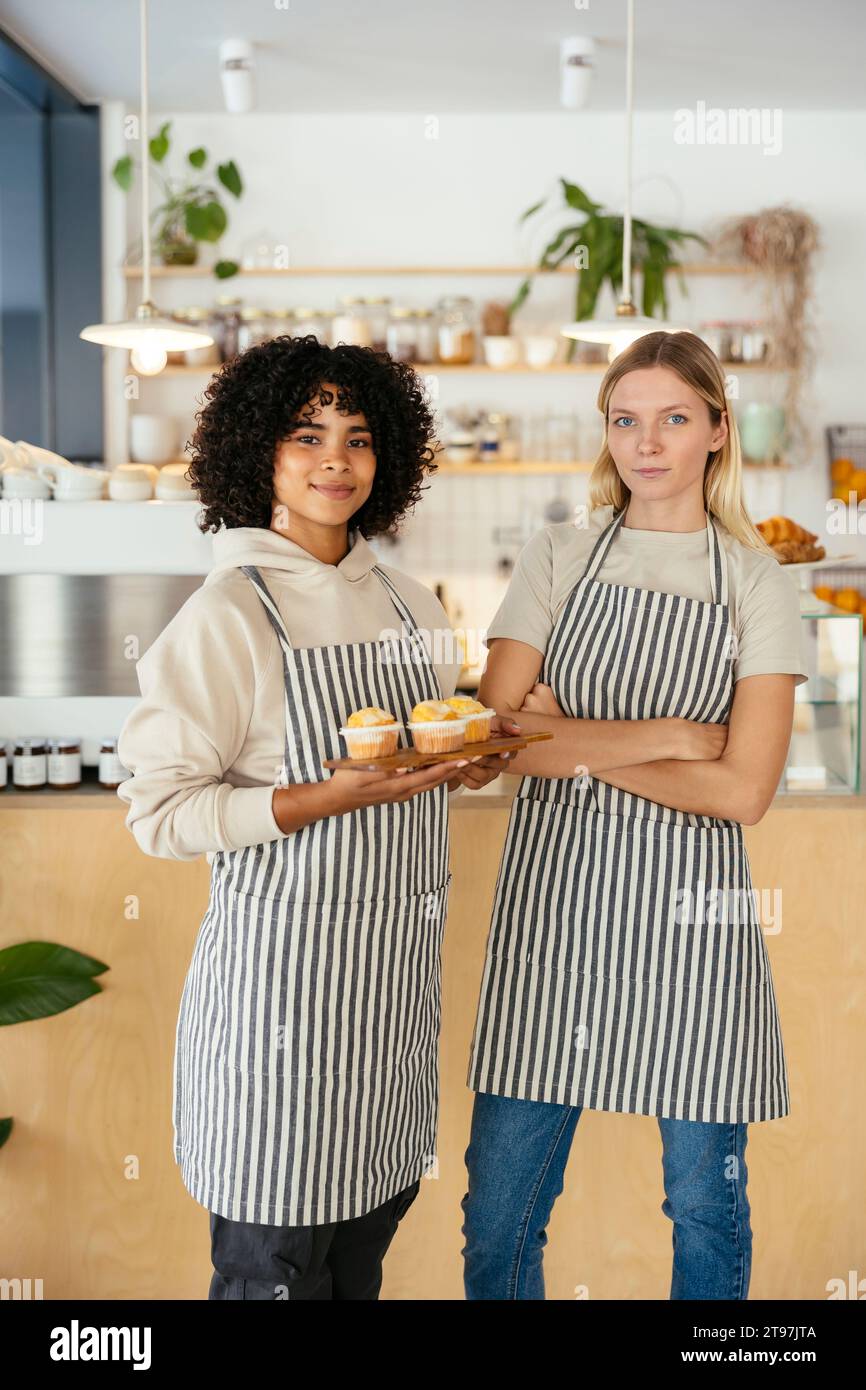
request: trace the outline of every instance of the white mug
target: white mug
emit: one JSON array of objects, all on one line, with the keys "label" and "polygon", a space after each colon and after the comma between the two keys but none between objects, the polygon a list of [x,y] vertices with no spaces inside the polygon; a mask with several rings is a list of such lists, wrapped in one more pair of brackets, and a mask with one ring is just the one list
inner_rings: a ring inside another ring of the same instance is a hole
[{"label": "white mug", "polygon": [[7,466],[0,471],[4,498],[34,498],[44,500],[51,497],[51,487],[46,480],[38,476],[35,470],[27,467]]},{"label": "white mug", "polygon": [[493,368],[506,368],[518,365],[520,354],[520,344],[516,338],[505,335],[485,336],[483,340],[484,355],[487,365]]},{"label": "white mug", "polygon": [[117,466],[111,473],[108,482],[108,491],[110,499],[130,501],[147,500],[153,498],[154,484],[158,476],[157,468],[148,465],[126,464]]},{"label": "white mug", "polygon": [[84,468],[69,464],[63,466],[49,462],[41,462],[37,464],[36,472],[51,485],[53,495],[56,500],[94,500],[102,497],[108,473],[104,469]]},{"label": "white mug", "polygon": [[535,369],[542,369],[552,364],[556,355],[559,344],[557,338],[538,335],[526,336],[523,342],[527,365]]},{"label": "white mug", "polygon": [[179,433],[178,422],[173,416],[163,415],[133,414],[130,421],[130,458],[137,463],[158,465],[176,459],[179,449]]}]

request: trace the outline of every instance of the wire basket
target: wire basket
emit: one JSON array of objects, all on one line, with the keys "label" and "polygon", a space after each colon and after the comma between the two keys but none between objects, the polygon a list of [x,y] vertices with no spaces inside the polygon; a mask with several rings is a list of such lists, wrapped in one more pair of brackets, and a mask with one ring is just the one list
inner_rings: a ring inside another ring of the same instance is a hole
[{"label": "wire basket", "polygon": [[866,469],[866,424],[857,424],[853,425],[830,425],[825,430],[828,453],[828,463],[830,467],[834,461],[841,458],[850,458],[858,469]]}]

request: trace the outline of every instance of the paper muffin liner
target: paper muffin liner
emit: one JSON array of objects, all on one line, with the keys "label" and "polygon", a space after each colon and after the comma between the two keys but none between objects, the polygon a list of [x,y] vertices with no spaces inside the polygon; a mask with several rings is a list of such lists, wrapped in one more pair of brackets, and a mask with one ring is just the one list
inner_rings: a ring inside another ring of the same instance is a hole
[{"label": "paper muffin liner", "polygon": [[452,720],[430,721],[418,723],[409,722],[406,726],[411,732],[415,749],[423,753],[450,752],[462,748],[464,744],[466,728],[466,719],[460,718]]},{"label": "paper muffin liner", "polygon": [[405,726],[395,722],[384,725],[341,727],[339,731],[346,741],[348,756],[354,760],[364,760],[392,755],[397,751],[400,729]]},{"label": "paper muffin liner", "polygon": [[470,743],[484,741],[490,738],[491,721],[496,712],[494,708],[488,708],[481,712],[471,713],[465,716],[466,726],[465,742]]}]

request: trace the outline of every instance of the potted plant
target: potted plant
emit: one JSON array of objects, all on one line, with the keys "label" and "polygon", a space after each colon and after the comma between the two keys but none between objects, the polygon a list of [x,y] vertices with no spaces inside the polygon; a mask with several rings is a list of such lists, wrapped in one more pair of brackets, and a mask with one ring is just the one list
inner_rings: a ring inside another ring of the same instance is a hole
[{"label": "potted plant", "polygon": [[[603,211],[603,204],[592,201],[581,187],[562,178],[560,182],[566,208],[580,215],[581,220],[564,226],[545,248],[538,263],[538,271],[553,270],[573,259],[577,273],[575,319],[591,319],[601,287],[608,281],[617,296],[622,288],[623,216]],[[668,271],[677,269],[682,290],[687,293],[678,253],[684,241],[693,240],[708,248],[709,242],[697,233],[674,228],[660,227],[632,218],[632,265],[642,272],[642,313],[651,318],[659,307],[664,317],[667,313],[665,278]],[[521,284],[509,308],[512,314],[518,310],[530,293],[533,276],[529,275]],[[521,223],[539,212],[548,200],[542,199],[522,213]],[[567,350],[569,360],[577,343],[572,339]]]},{"label": "potted plant", "polygon": [[[154,229],[154,250],[165,265],[190,265],[197,262],[199,242],[217,243],[227,229],[228,217],[217,182],[237,199],[242,193],[241,176],[233,160],[216,166],[216,178],[205,170],[209,153],[201,146],[187,152],[187,164],[201,175],[198,179],[193,174],[176,180],[162,175],[161,168],[170,149],[169,133],[171,122],[165,122],[157,135],[148,141],[149,155],[163,190],[163,201],[152,213],[151,219]],[[128,155],[116,160],[111,176],[125,193],[132,187],[134,160]],[[214,266],[214,274],[223,280],[235,274],[239,268],[236,261],[218,260]]]}]

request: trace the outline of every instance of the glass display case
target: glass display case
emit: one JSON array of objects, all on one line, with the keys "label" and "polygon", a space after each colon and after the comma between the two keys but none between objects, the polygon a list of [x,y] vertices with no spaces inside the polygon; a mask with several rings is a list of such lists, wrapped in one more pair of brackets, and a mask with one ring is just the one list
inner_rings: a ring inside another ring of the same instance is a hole
[{"label": "glass display case", "polygon": [[804,591],[800,596],[804,651],[809,679],[796,688],[793,730],[787,762],[778,790],[779,794],[804,792],[852,795],[860,791],[861,739],[861,655],[863,643],[863,620],[859,614],[846,613]]}]

